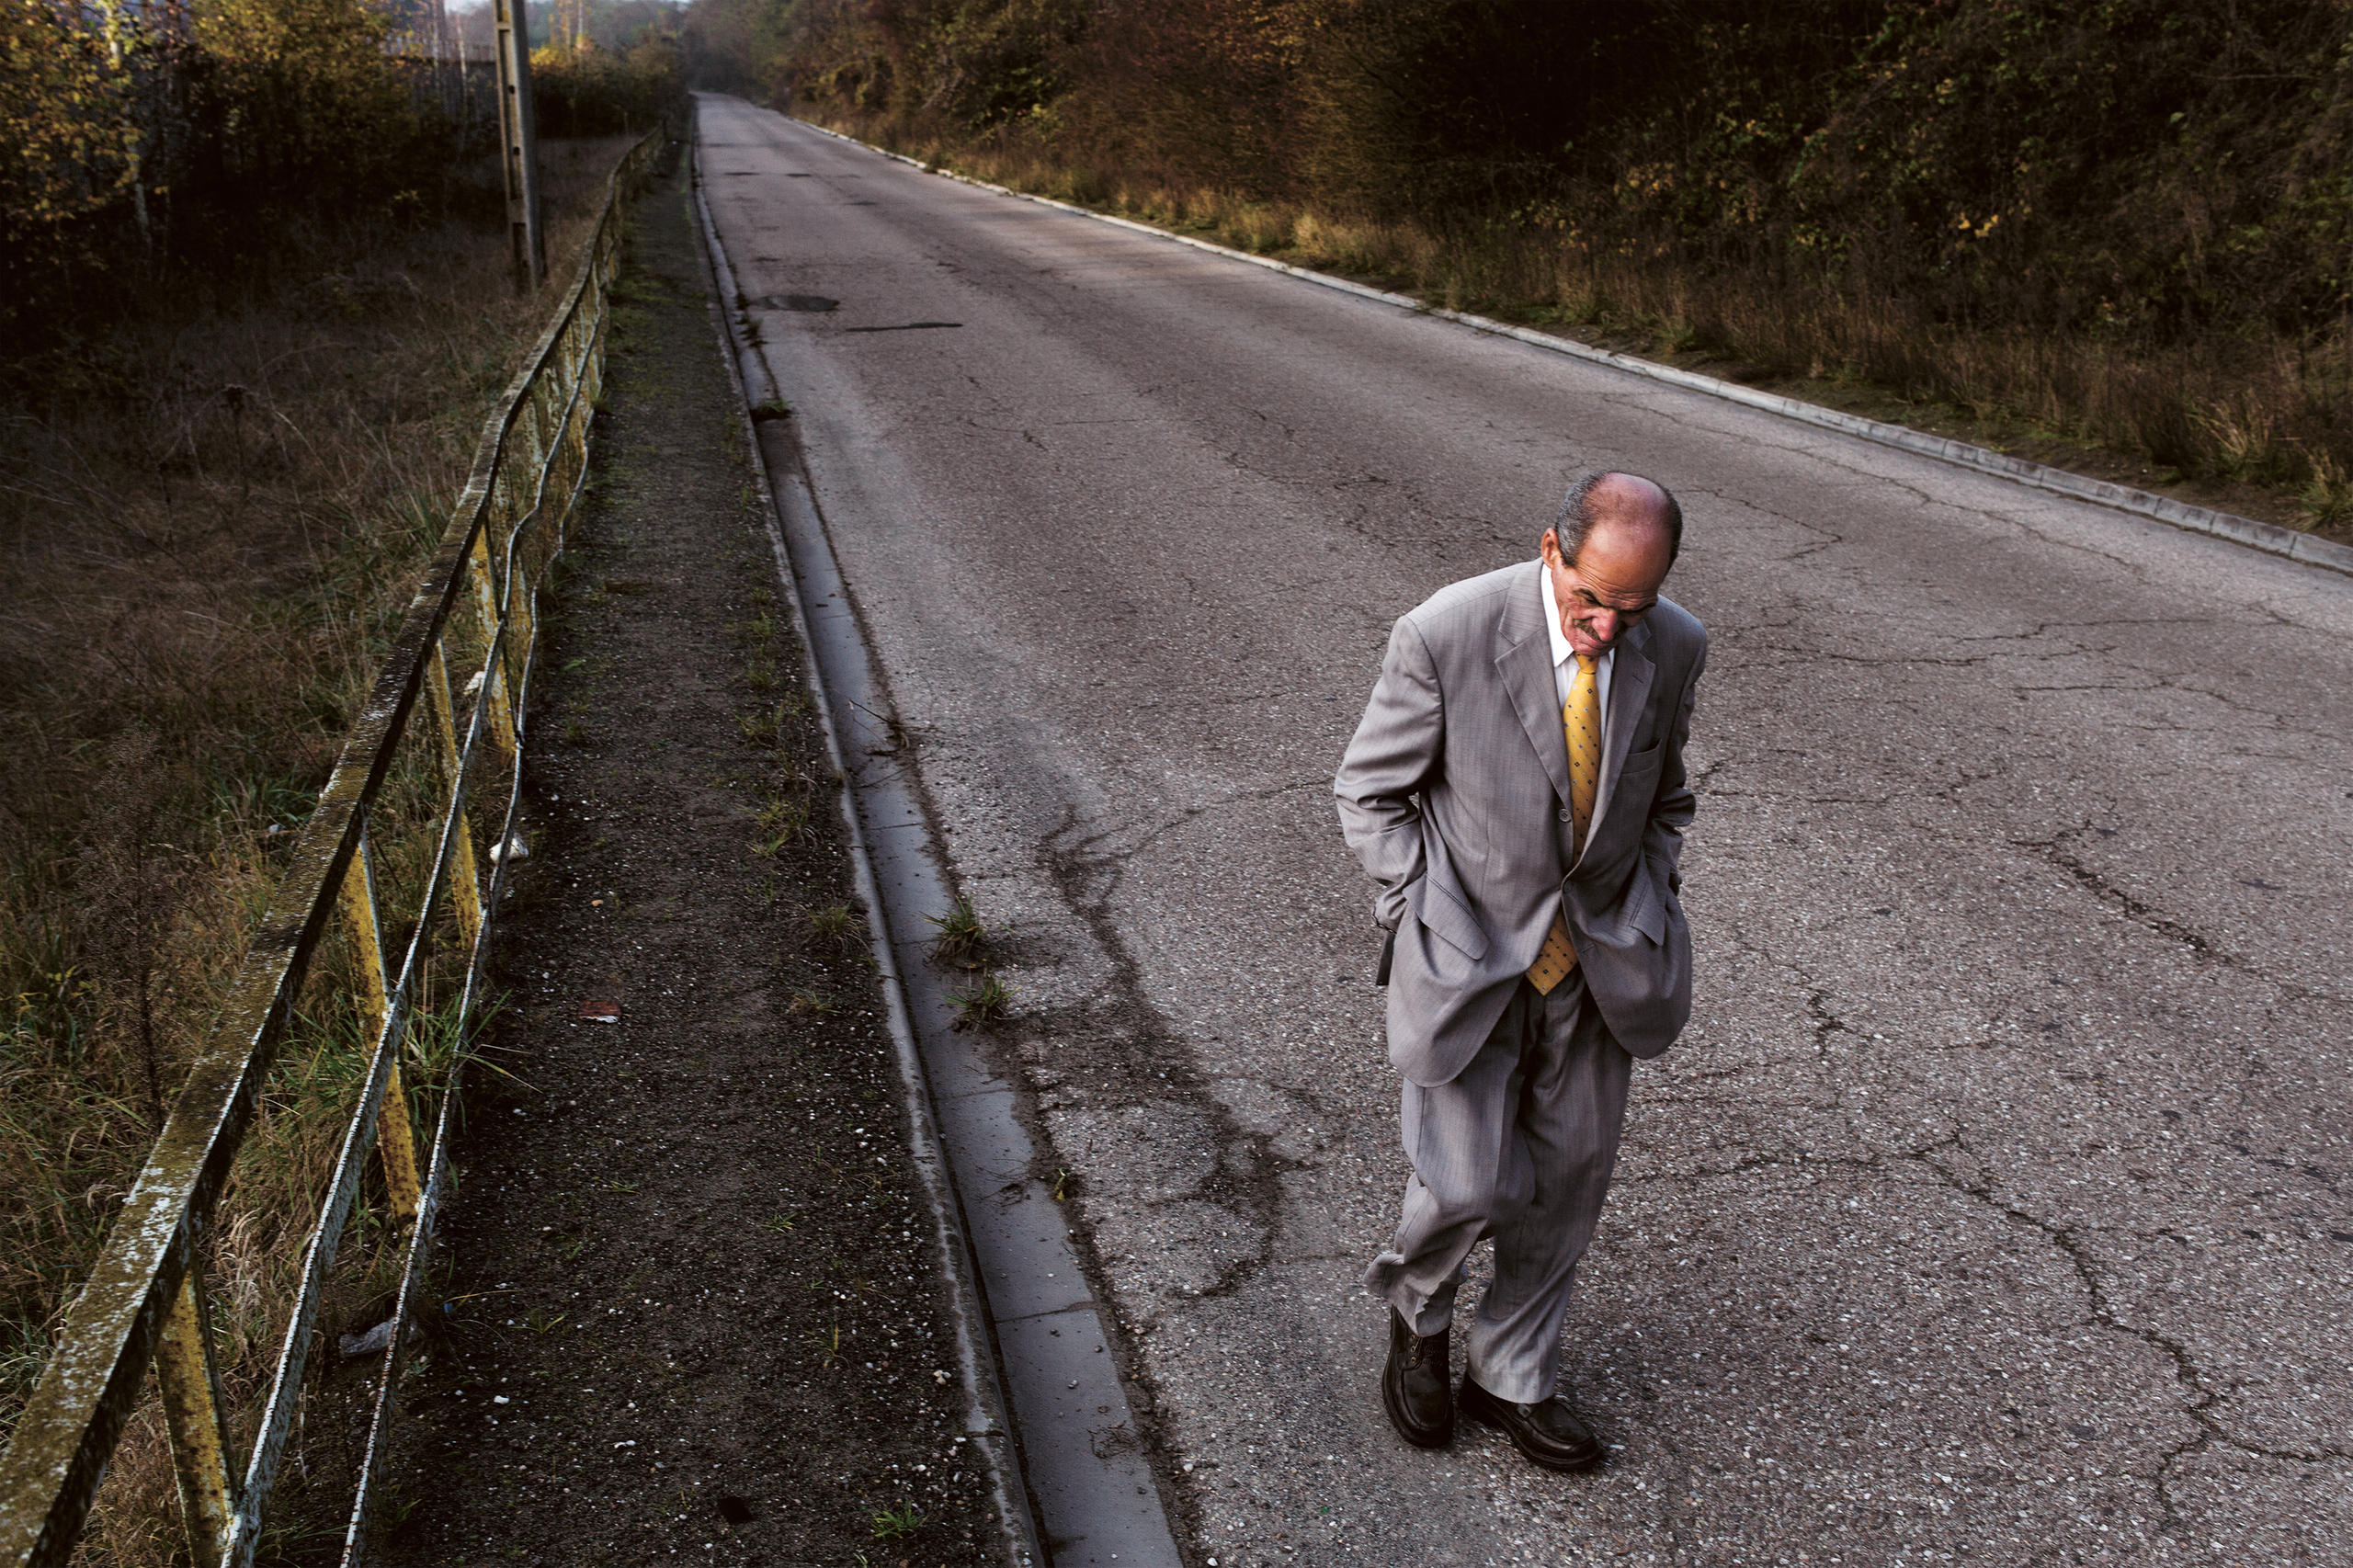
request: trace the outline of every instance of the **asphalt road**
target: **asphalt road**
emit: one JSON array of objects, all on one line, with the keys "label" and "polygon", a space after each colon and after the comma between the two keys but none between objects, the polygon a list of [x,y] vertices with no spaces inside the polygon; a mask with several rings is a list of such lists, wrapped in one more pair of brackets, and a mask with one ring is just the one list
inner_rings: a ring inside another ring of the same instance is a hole
[{"label": "asphalt road", "polygon": [[[1021,1020],[1009,1033],[1143,1383],[1188,1551],[1233,1562],[2353,1562],[2353,1122],[2343,1097],[2353,1005],[2353,581],[1745,410],[913,170],[730,100],[702,100],[710,201],[803,441],[817,496],[904,720],[957,875],[1003,941]],[[1355,1281],[1392,1226],[1402,1179],[1365,886],[1340,843],[1327,790],[1393,618],[1444,584],[1531,553],[1567,477],[1588,465],[1634,468],[1676,488],[1690,522],[1669,593],[1709,624],[1713,646],[1690,744],[1699,810],[1685,866],[1699,993],[1690,1032],[1637,1075],[1625,1159],[1567,1329],[1566,1375],[1619,1453],[1583,1479],[1539,1473],[1483,1431],[1429,1457],[1392,1437],[1374,1391],[1383,1318]]]}]

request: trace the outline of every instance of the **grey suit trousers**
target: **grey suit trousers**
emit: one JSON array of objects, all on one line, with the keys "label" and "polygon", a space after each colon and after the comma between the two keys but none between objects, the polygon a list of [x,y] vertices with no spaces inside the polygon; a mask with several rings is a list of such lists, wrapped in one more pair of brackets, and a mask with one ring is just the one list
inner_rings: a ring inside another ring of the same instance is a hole
[{"label": "grey suit trousers", "polygon": [[1428,1335],[1449,1325],[1467,1257],[1481,1240],[1495,1239],[1495,1279],[1478,1305],[1468,1342],[1469,1374],[1492,1395],[1514,1403],[1540,1403],[1556,1391],[1560,1335],[1578,1263],[1595,1233],[1620,1145],[1632,1059],[1611,1037],[1588,994],[1579,968],[1545,996],[1523,981],[1478,1053],[1458,1076],[1438,1085],[1404,1085],[1403,1141],[1413,1167],[1396,1237],[1366,1271],[1365,1285]]}]

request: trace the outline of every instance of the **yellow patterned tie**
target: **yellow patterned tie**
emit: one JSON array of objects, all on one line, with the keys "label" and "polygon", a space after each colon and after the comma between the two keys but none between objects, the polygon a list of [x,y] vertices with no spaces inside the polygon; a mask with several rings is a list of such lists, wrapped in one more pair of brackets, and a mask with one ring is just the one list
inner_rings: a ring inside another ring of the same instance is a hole
[{"label": "yellow patterned tie", "polygon": [[[1571,770],[1571,807],[1574,833],[1571,849],[1572,859],[1581,848],[1589,827],[1597,793],[1602,742],[1596,657],[1576,654],[1577,670],[1562,713]],[[1557,913],[1538,957],[1527,972],[1527,979],[1541,994],[1548,994],[1576,967],[1578,960],[1563,916]]]}]

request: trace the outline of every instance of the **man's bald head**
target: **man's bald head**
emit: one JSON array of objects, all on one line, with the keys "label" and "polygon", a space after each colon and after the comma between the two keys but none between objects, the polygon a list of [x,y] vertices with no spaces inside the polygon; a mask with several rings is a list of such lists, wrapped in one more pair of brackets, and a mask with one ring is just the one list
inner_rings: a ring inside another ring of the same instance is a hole
[{"label": "man's bald head", "polygon": [[1660,589],[1680,547],[1681,509],[1665,487],[1640,476],[1609,471],[1584,477],[1572,487],[1557,522],[1544,532],[1539,545],[1563,633],[1578,657],[1595,657],[1608,651],[1657,603]]},{"label": "man's bald head", "polygon": [[[1563,559],[1574,564],[1590,535],[1599,528],[1647,536],[1643,542],[1664,546],[1665,566],[1671,566],[1679,551],[1682,520],[1680,506],[1667,488],[1643,476],[1620,472],[1601,472],[1586,474],[1572,484],[1552,528]],[[1634,546],[1635,539],[1625,538],[1623,543]]]}]

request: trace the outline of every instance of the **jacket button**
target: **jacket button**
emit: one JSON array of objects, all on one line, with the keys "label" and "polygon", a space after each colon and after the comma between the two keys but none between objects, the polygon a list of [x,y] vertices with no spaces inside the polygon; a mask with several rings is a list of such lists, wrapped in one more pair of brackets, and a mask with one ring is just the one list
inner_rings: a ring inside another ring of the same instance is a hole
[{"label": "jacket button", "polygon": [[1571,810],[1563,808],[1559,812],[1559,821],[1566,823],[1573,821],[1573,814]]}]

